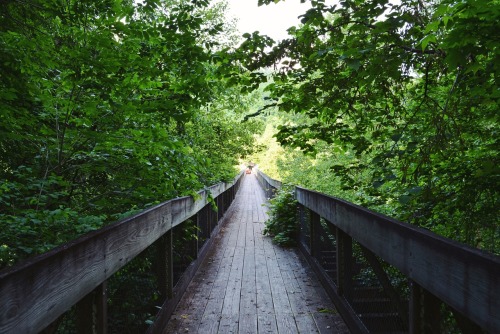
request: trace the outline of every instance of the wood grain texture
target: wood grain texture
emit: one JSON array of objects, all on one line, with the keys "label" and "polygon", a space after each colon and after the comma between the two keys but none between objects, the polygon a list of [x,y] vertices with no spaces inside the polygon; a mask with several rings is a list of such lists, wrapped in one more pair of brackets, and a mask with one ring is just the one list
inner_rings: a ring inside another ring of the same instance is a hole
[{"label": "wood grain texture", "polygon": [[200,197],[194,200],[189,196],[168,201],[130,217],[90,233],[41,255],[28,260],[12,268],[0,272],[0,333],[35,333],[49,325],[57,318],[126,264],[170,229],[192,216],[208,202],[208,193],[215,197],[231,187],[236,181],[232,183],[223,183],[199,192]]}]

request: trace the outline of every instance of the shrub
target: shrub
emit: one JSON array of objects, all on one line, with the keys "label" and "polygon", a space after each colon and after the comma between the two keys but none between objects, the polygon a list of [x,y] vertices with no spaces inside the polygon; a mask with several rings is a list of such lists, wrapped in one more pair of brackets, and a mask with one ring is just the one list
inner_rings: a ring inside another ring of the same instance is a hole
[{"label": "shrub", "polygon": [[294,197],[294,187],[289,186],[285,186],[277,192],[275,197],[269,201],[270,217],[268,221],[265,222],[266,226],[263,231],[263,235],[268,235],[273,237],[273,241],[282,246],[291,246],[295,244],[296,240],[296,234],[298,230],[297,207],[297,202]]}]

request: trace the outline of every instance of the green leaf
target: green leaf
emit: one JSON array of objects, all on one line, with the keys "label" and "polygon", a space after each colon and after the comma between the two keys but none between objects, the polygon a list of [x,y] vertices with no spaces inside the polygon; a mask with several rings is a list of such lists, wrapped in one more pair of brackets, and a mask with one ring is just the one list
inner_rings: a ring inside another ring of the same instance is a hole
[{"label": "green leaf", "polygon": [[360,61],[357,59],[348,59],[347,58],[346,63],[348,66],[350,68],[355,71],[358,71],[361,65]]},{"label": "green leaf", "polygon": [[436,36],[434,35],[427,35],[427,36],[423,38],[420,42],[421,47],[422,51],[425,51],[429,43],[436,43],[437,41]]},{"label": "green leaf", "polygon": [[411,200],[411,196],[407,195],[403,195],[399,197],[398,200],[401,204],[408,204]]}]

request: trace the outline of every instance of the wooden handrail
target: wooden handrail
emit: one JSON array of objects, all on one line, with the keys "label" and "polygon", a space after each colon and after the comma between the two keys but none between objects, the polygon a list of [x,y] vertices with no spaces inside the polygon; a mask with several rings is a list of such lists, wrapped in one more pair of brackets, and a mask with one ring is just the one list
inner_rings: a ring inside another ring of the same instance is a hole
[{"label": "wooden handrail", "polygon": [[[296,186],[296,198],[299,204],[326,220],[331,226],[356,241],[362,246],[396,268],[418,286],[427,291],[487,331],[495,333],[500,331],[500,257],[479,250],[443,237],[424,229],[402,222],[340,199]],[[273,187],[273,183],[268,180],[271,179],[260,172],[260,180],[266,181],[264,187]],[[314,231],[311,231],[310,240],[314,240]]]},{"label": "wooden handrail", "polygon": [[47,253],[40,255],[0,272],[0,333],[35,333],[45,328],[76,303],[95,289],[112,275],[171,229],[194,215],[208,204],[210,196],[216,198],[234,185],[243,174],[241,172],[232,183],[220,183],[198,192],[198,198],[182,197],[167,201],[142,212],[89,233],[75,240],[57,247]]},{"label": "wooden handrail", "polygon": [[299,203],[312,210],[343,231],[362,245],[399,270],[409,278],[450,306],[489,331],[494,332],[500,330],[500,258],[443,237],[424,229],[398,221],[354,204],[323,194],[302,188],[296,186],[296,198]]}]

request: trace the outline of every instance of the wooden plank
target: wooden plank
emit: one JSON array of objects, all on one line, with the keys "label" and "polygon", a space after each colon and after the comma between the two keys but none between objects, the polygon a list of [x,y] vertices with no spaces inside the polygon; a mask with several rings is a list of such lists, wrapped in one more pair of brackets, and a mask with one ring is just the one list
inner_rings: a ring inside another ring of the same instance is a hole
[{"label": "wooden plank", "polygon": [[[241,196],[238,196],[235,201],[237,206],[237,209],[232,221],[229,226],[230,231],[227,246],[231,248],[231,256],[226,259],[228,266],[226,269],[228,271],[227,276],[227,282],[221,311],[222,315],[238,315],[239,309],[241,289],[241,284],[243,269],[244,248],[240,244],[245,242],[241,240],[242,229],[241,218]],[[227,316],[222,324],[227,325]]]},{"label": "wooden plank", "polygon": [[259,314],[258,317],[257,332],[260,333],[277,333],[278,331],[276,317],[274,314]]},{"label": "wooden plank", "polygon": [[192,301],[185,304],[180,304],[172,316],[176,318],[178,322],[178,328],[183,331],[197,332],[199,326],[204,313],[206,304],[210,291],[207,284],[200,274],[194,278],[190,285],[194,285],[194,289],[187,289],[188,293],[187,300]]},{"label": "wooden plank", "polygon": [[230,270],[227,261],[234,256],[235,247],[226,247],[218,252],[223,254],[219,267],[215,277],[213,279],[213,284],[208,301],[205,308],[204,315],[209,314],[221,314],[222,309],[229,278]]},{"label": "wooden plank", "polygon": [[238,314],[222,314],[219,326],[219,332],[222,333],[226,333],[230,334],[233,333],[238,333],[239,323],[239,318]]},{"label": "wooden plank", "polygon": [[[261,234],[264,227],[264,223],[257,223],[253,225],[254,229],[255,241],[256,280],[257,302],[257,311],[259,316],[270,315],[275,313],[273,298],[267,260],[273,253],[270,251],[272,247],[271,241],[269,237],[265,237]],[[271,321],[276,327],[276,320],[274,316]],[[266,199],[262,196],[259,196],[259,201],[263,201]],[[268,253],[266,255],[266,248]],[[261,319],[264,321],[265,317]]]},{"label": "wooden plank", "polygon": [[270,284],[273,301],[274,310],[276,314],[287,314],[292,313],[291,307],[281,274],[279,267],[278,261],[272,245],[269,247],[265,247],[267,259],[267,267],[269,275]]},{"label": "wooden plank", "polygon": [[291,309],[293,313],[298,315],[303,314],[308,312],[307,296],[304,295],[301,288],[296,279],[293,272],[289,269],[281,269],[284,285],[290,305]]},{"label": "wooden plank", "polygon": [[204,314],[202,318],[196,333],[217,334],[219,329],[219,326],[221,318],[220,314]]},{"label": "wooden plank", "polygon": [[207,255],[203,264],[203,268],[199,270],[189,285],[183,296],[182,301],[178,304],[176,309],[172,314],[166,326],[165,333],[184,332],[186,328],[196,331],[205,314],[210,300],[205,293],[212,293],[211,289],[207,289],[207,285],[211,284],[214,278],[217,274],[217,270],[222,262],[222,256],[220,250],[216,245],[220,245],[220,241],[214,240],[215,245]]},{"label": "wooden plank", "polygon": [[299,333],[297,328],[293,314],[287,313],[279,313],[281,314],[276,314],[278,333],[284,333],[288,334]]},{"label": "wooden plank", "polygon": [[[222,306],[222,300],[213,300],[211,297],[219,291],[214,291],[220,279],[221,270],[224,271],[224,265],[228,257],[231,257],[234,252],[234,247],[227,247],[226,238],[221,237],[232,232],[226,228],[225,221],[219,227],[223,231],[213,238],[215,245],[207,256],[202,268],[198,272],[191,283],[182,301],[178,306],[173,316],[173,321],[177,323],[177,327],[196,330],[202,320],[215,312],[210,312],[211,307],[220,302],[219,311],[214,313],[219,313]],[[166,328],[170,328],[173,326],[169,323]],[[229,212],[228,217],[232,217]],[[223,291],[226,289],[224,285]]]},{"label": "wooden plank", "polygon": [[244,259],[242,277],[241,294],[239,309],[240,314],[247,315],[252,314],[256,317],[257,312],[257,308],[256,304],[257,302],[256,287],[256,273],[255,258],[254,254],[253,249],[245,248],[244,251]]},{"label": "wooden plank", "polygon": [[258,326],[257,315],[255,314],[240,314],[239,319],[238,333],[241,334],[252,334],[256,333]]},{"label": "wooden plank", "polygon": [[[390,218],[336,198],[297,187],[296,192],[297,201],[324,217],[387,262],[397,268],[408,277],[458,311],[478,323],[487,330],[495,332],[500,326],[500,288],[500,257],[488,254],[437,235],[431,232]],[[322,210],[328,207],[327,203],[334,203],[334,209]]]},{"label": "wooden plank", "polygon": [[222,221],[213,232],[214,235],[204,244],[200,251],[196,260],[191,263],[175,286],[173,292],[173,298],[166,301],[157,315],[153,325],[149,327],[147,333],[160,333],[167,324],[170,317],[174,311],[177,304],[200,266],[205,260],[210,258],[209,254],[212,254],[212,259],[211,263],[216,263],[213,267],[217,267],[217,259],[213,254],[214,250],[214,246],[213,245],[217,243],[217,235],[219,230],[224,226]]},{"label": "wooden plank", "polygon": [[300,286],[300,294],[305,304],[301,304],[302,313],[310,314],[314,318],[315,322],[314,330],[318,330],[322,333],[349,333],[349,332],[332,301],[328,297],[319,280],[309,267],[301,255],[296,250],[288,252],[287,260],[290,262],[286,263],[293,273],[298,286]]},{"label": "wooden plank", "polygon": [[[237,247],[239,247],[244,248],[246,243],[246,230],[245,226],[242,226],[238,228]],[[242,225],[242,224],[241,220],[244,219],[240,217],[240,219],[236,222],[235,223]],[[246,209],[244,212],[245,216],[247,214]]]},{"label": "wooden plank", "polygon": [[268,271],[267,269],[266,256],[263,249],[258,249],[260,250],[256,250],[255,256],[256,260],[256,289],[257,307],[257,311],[258,315],[267,315],[275,313],[274,308],[273,300],[271,290],[271,285]]},{"label": "wooden plank", "polygon": [[[197,331],[200,326],[205,327],[204,321],[208,318],[220,313],[224,293],[220,296],[217,294],[225,290],[225,286],[219,289],[218,285],[223,284],[225,279],[227,285],[228,275],[224,277],[224,273],[228,271],[228,259],[232,259],[234,252],[234,247],[228,247],[230,240],[234,239],[235,231],[228,224],[237,211],[238,207],[233,204],[217,227],[220,231],[209,240],[214,243],[201,267],[192,281],[164,329],[164,333],[184,333],[186,330]],[[213,286],[210,288],[206,288],[205,282]],[[210,292],[208,297],[202,293]],[[201,298],[201,304],[197,298]],[[214,307],[213,311],[210,310]]]},{"label": "wooden plank", "polygon": [[301,314],[295,315],[295,320],[297,328],[299,333],[319,333],[316,323],[310,313],[304,313],[306,314]]},{"label": "wooden plank", "polygon": [[244,249],[243,247],[236,247],[234,255],[232,262],[231,270],[227,287],[226,292],[224,299],[222,313],[224,315],[235,314],[239,314],[239,309],[241,294],[241,281],[242,281]]}]

